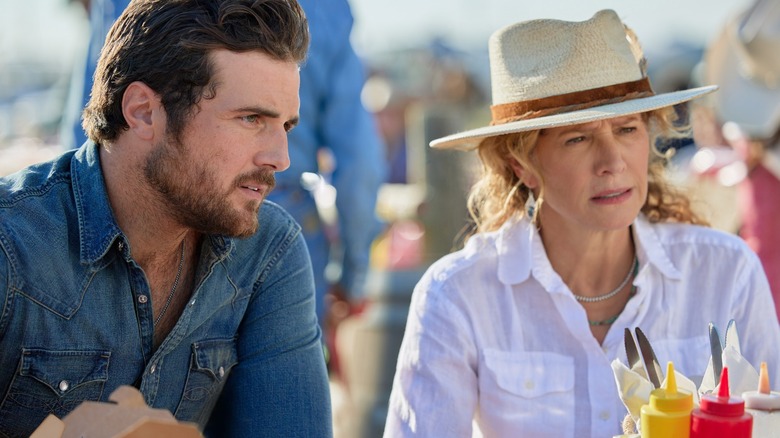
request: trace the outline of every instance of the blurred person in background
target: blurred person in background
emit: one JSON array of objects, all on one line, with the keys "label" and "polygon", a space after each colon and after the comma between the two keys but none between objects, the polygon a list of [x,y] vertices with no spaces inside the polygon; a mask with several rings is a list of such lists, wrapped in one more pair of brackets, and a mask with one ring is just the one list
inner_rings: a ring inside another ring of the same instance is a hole
[{"label": "blurred person in background", "polygon": [[91,139],[78,149],[0,179],[0,395],[0,436],[28,436],[49,413],[62,418],[84,401],[104,401],[121,385],[137,386],[149,407],[169,410],[178,420],[196,423],[209,436],[333,436],[329,386],[316,313],[311,265],[300,227],[284,209],[263,200],[275,184],[274,174],[289,168],[288,135],[299,119],[299,70],[308,50],[309,36],[305,15],[295,0],[133,0],[111,28],[99,61],[83,124]]},{"label": "blurred person in background", "polygon": [[705,227],[687,199],[664,181],[664,158],[655,148],[657,138],[682,136],[674,106],[715,90],[712,86],[655,95],[646,74],[646,60],[635,36],[612,10],[603,10],[586,21],[534,20],[508,26],[491,35],[489,47],[493,99],[491,125],[431,141],[432,148],[477,149],[483,171],[468,201],[477,228],[463,249],[436,260],[415,287],[394,381],[384,436],[466,436],[601,437],[619,435],[626,412],[610,364],[624,353],[624,328],[640,327],[655,344],[658,356],[695,382],[704,374],[710,358],[709,323],[725,326],[732,317],[744,335],[741,352],[753,365],[765,360],[772,365],[772,378],[780,378],[780,329],[774,317],[768,283],[757,257],[738,236]]},{"label": "blurred person in background", "polygon": [[82,113],[89,100],[94,75],[101,50],[107,34],[114,22],[129,4],[130,0],[70,0],[81,4],[87,13],[89,29],[89,37],[83,59],[74,63],[74,68],[71,78],[70,88],[60,128],[60,143],[63,149],[68,150],[78,148],[87,140],[87,136],[82,126]]},{"label": "blurred person in background", "polygon": [[407,148],[406,139],[407,135],[406,120],[407,108],[412,100],[406,96],[404,92],[387,77],[383,73],[374,72],[367,80],[361,94],[361,99],[370,111],[374,114],[378,129],[385,147],[385,154],[388,172],[386,182],[390,184],[407,184]]},{"label": "blurred person in background", "polygon": [[[378,189],[385,180],[387,164],[383,155],[383,146],[372,116],[362,105],[360,97],[365,78],[364,66],[349,41],[354,20],[347,0],[299,0],[300,4],[306,13],[311,33],[311,44],[308,55],[301,68],[301,117],[299,125],[289,135],[290,168],[277,174],[276,188],[267,198],[287,209],[301,226],[311,256],[315,278],[317,316],[323,329],[341,317],[328,314],[333,303],[333,310],[347,311],[361,306],[364,280],[367,271],[371,243],[383,227],[375,213]],[[80,123],[80,116],[91,85],[96,61],[105,33],[130,0],[88,0],[91,34],[84,75],[78,75],[72,90],[70,108],[73,115],[63,126],[63,143],[70,148],[79,146],[86,138]],[[335,206],[328,204],[328,185],[336,189]],[[336,212],[336,224],[329,223],[329,212]],[[326,331],[325,338],[332,344],[332,333]]]},{"label": "blurred person in background", "polygon": [[[384,157],[384,149],[373,116],[362,106],[361,93],[366,77],[364,66],[350,43],[353,17],[347,0],[299,0],[308,18],[311,35],[311,47],[307,58],[301,69],[301,117],[299,125],[289,134],[291,168],[277,175],[277,186],[268,199],[281,205],[300,223],[311,256],[315,279],[318,316],[329,340],[334,333],[328,331],[329,311],[341,308],[338,303],[357,308],[362,303],[364,282],[369,263],[369,254],[372,242],[383,228],[375,212],[379,186],[385,182],[387,164]],[[318,205],[317,194],[325,183],[335,188],[335,205]],[[335,212],[337,224],[329,227],[323,208]]]},{"label": "blurred person in background", "polygon": [[[706,51],[702,71],[704,84],[718,84],[721,90],[696,106],[696,120],[693,125],[697,145],[704,147],[728,145],[745,165],[745,177],[737,186],[739,233],[760,258],[768,277],[776,305],[780,302],[780,228],[777,223],[780,216],[780,2],[773,0],[758,0],[747,9],[732,17]],[[780,320],[780,305],[776,312]]]}]

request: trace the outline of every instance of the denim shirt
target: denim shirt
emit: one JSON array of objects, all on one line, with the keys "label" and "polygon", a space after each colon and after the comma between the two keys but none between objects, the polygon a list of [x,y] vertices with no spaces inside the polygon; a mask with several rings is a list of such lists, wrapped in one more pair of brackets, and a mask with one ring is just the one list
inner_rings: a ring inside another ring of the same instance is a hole
[{"label": "denim shirt", "polygon": [[28,436],[49,413],[62,418],[83,401],[105,401],[121,384],[138,386],[149,407],[168,409],[178,420],[197,423],[210,436],[332,436],[329,390],[314,305],[311,266],[299,226],[279,206],[265,201],[259,212],[260,230],[247,240],[210,235],[203,238],[192,295],[174,328],[156,351],[153,345],[153,320],[150,287],[111,211],[101,171],[97,146],[88,141],[82,148],[0,179],[0,436]]}]

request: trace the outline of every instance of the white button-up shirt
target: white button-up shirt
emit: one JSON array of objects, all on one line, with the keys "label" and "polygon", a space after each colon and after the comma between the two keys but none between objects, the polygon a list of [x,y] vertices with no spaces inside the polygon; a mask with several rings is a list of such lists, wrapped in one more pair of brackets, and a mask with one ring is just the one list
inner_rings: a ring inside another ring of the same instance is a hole
[{"label": "white button-up shirt", "polygon": [[742,355],[757,368],[762,360],[769,363],[771,382],[780,383],[780,330],[766,277],[755,254],[738,237],[712,229],[684,224],[651,224],[641,215],[632,226],[640,268],[634,280],[636,291],[600,345],[590,331],[585,310],[551,266],[536,229],[525,218],[505,225],[500,231],[473,236],[464,249],[434,262],[415,288],[392,391],[385,436],[462,437],[609,437],[621,433],[620,423],[628,412],[621,401],[610,364],[618,356],[625,364],[624,328],[641,327],[651,342],[664,372],[668,361],[698,385],[710,359],[708,325],[711,321],[723,330],[733,317],[740,334]]}]

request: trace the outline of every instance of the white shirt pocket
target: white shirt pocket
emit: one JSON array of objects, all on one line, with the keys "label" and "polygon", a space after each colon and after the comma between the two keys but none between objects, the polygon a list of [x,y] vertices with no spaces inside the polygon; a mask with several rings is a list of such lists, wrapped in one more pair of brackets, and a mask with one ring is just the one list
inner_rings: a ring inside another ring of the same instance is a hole
[{"label": "white shirt pocket", "polygon": [[514,436],[559,437],[573,436],[574,390],[574,361],[571,357],[549,352],[513,352],[494,349],[486,349],[482,351],[479,373],[479,411],[477,415],[477,422],[485,436]]}]

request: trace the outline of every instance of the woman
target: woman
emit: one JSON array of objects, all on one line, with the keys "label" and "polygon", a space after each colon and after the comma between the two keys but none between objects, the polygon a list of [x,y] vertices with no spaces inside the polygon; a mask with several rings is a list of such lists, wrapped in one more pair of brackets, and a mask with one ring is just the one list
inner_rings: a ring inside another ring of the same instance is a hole
[{"label": "woman", "polygon": [[711,321],[723,328],[734,317],[742,335],[742,353],[753,365],[765,360],[772,364],[774,381],[778,381],[780,335],[767,282],[757,258],[739,238],[698,225],[704,222],[692,212],[688,201],[663,183],[655,138],[675,135],[673,106],[715,90],[714,86],[654,96],[649,84],[639,43],[613,11],[606,10],[583,22],[536,20],[508,26],[492,35],[489,46],[493,95],[493,125],[435,140],[432,147],[477,149],[484,169],[468,200],[478,231],[462,249],[434,263],[415,288],[390,402],[385,436],[448,436],[609,437],[619,433],[626,410],[620,400],[610,363],[619,356],[625,362],[623,328],[639,327],[648,335],[662,364],[673,360],[676,369],[696,381],[705,371],[710,355],[706,328]]}]

